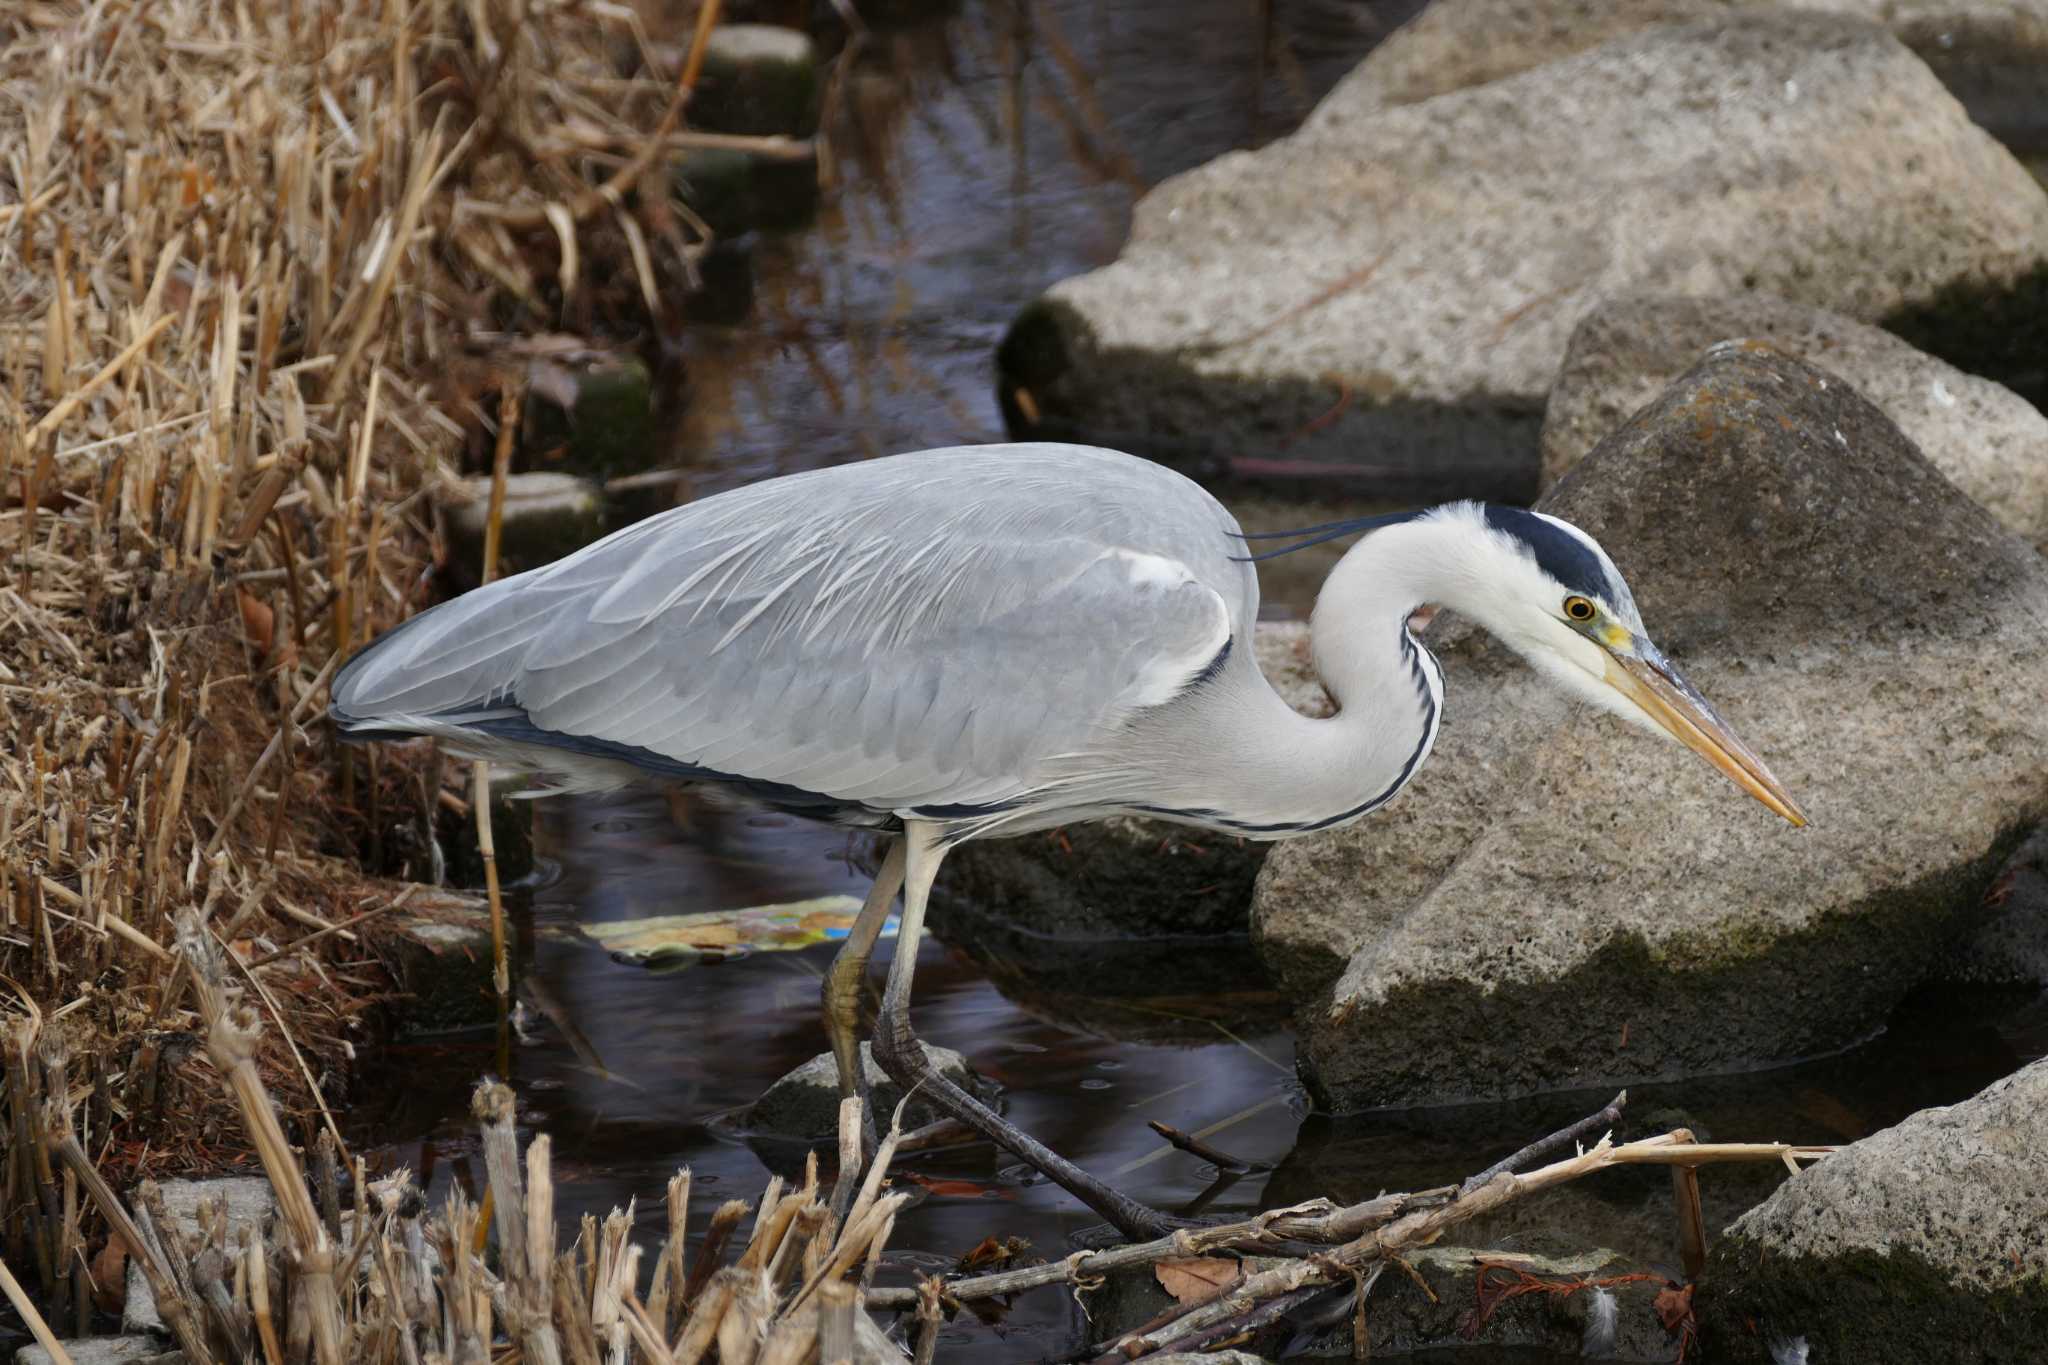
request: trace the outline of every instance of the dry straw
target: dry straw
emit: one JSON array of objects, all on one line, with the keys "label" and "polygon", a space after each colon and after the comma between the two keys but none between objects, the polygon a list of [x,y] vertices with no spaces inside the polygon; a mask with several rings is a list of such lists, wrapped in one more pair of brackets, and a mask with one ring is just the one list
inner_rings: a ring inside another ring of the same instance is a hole
[{"label": "dry straw", "polygon": [[213,1088],[169,1041],[191,1030],[193,998],[171,963],[171,923],[189,909],[252,964],[285,1029],[270,1031],[254,1062],[295,1118],[312,1113],[311,1075],[342,1069],[362,1002],[388,989],[360,919],[392,899],[364,870],[404,873],[424,808],[462,804],[392,763],[338,750],[318,723],[327,679],[343,655],[425,603],[436,552],[434,499],[465,448],[491,449],[500,395],[516,392],[520,370],[476,337],[616,317],[645,329],[649,301],[677,295],[704,243],[685,236],[663,194],[633,193],[654,159],[611,148],[676,143],[684,86],[616,65],[620,53],[649,50],[630,9],[528,0],[332,0],[238,6],[192,0],[26,3],[0,7],[0,974],[95,1066],[108,1126],[90,1136],[117,1169],[208,1164],[236,1143]]},{"label": "dry straw", "polygon": [[[7,1108],[19,1120],[2,1165],[8,1291],[30,1279],[51,1322],[75,1332],[91,1319],[90,1248],[134,1238],[110,1191],[139,1175],[261,1160],[274,1176],[321,1127],[338,1140],[320,1085],[345,1073],[364,1005],[391,988],[371,937],[407,893],[370,875],[426,868],[433,811],[463,804],[431,768],[340,751],[319,723],[327,681],[347,652],[425,604],[437,555],[435,500],[465,449],[491,449],[496,415],[515,410],[523,363],[478,338],[616,321],[644,331],[654,302],[679,294],[706,242],[685,237],[665,193],[634,193],[656,158],[613,148],[679,145],[686,86],[616,66],[620,53],[650,50],[630,9],[530,0],[319,0],[243,5],[177,0],[0,6],[0,1014],[8,1031]],[[268,1359],[290,1282],[290,1354],[339,1359],[358,1273],[289,1200],[290,1267],[265,1279],[262,1256],[232,1277]],[[259,1013],[200,1046],[210,993],[173,947],[179,922],[233,963]],[[68,1149],[33,1132],[38,1068],[27,1040],[67,1057],[78,1106],[60,1105]],[[212,1325],[166,1316],[195,1361]],[[237,1122],[259,1092],[283,1103],[254,1129]],[[175,1306],[191,1283],[167,1278],[158,1296]]]}]

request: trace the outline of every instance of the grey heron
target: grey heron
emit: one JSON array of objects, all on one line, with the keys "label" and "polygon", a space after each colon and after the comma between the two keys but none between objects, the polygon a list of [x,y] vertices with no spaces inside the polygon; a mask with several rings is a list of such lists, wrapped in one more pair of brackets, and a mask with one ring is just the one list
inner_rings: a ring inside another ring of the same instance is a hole
[{"label": "grey heron", "polygon": [[1439,664],[1408,628],[1419,606],[1448,606],[1492,632],[1566,692],[1679,741],[1781,817],[1804,823],[1789,794],[1649,640],[1626,582],[1594,539],[1553,516],[1476,502],[1306,529],[1307,541],[1363,533],[1327,577],[1310,620],[1313,662],[1338,711],[1313,720],[1287,706],[1258,668],[1250,642],[1260,596],[1254,558],[1235,518],[1196,483],[1137,456],[1068,444],[1009,444],[931,450],[775,478],[684,505],[628,527],[550,565],[492,583],[413,617],[354,655],[332,681],[330,717],[352,739],[432,735],[454,752],[534,775],[546,790],[603,790],[643,781],[721,783],[777,809],[897,835],[824,986],[824,1011],[844,1093],[860,1085],[856,1011],[869,955],[900,885],[905,903],[874,1042],[882,1068],[1058,1182],[1129,1235],[1155,1234],[1171,1221],[1049,1151],[935,1072],[909,1026],[909,995],[929,889],[947,851],[960,843],[1130,812],[1266,841],[1347,825],[1386,804],[1413,778],[1436,738],[1444,689]]}]

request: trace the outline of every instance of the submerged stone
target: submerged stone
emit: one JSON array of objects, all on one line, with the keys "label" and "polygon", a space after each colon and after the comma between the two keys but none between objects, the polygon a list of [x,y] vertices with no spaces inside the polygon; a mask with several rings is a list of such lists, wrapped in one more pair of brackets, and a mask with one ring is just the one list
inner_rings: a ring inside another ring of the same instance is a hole
[{"label": "submerged stone", "polygon": [[1985,886],[2047,800],[2048,563],[1944,479],[1878,410],[1839,380],[1758,344],[1724,344],[1593,452],[1539,505],[1596,535],[1628,577],[1651,633],[1805,806],[1811,828],[1791,829],[1684,750],[1565,701],[1506,649],[1467,627],[1437,630],[1447,694],[1436,752],[1400,801],[1351,829],[1279,844],[1262,869],[1254,904],[1254,942],[1296,1004],[1304,1077],[1333,1110],[1461,1100],[1753,1067],[1828,1052],[1870,1032],[1982,917]]},{"label": "submerged stone", "polygon": [[1843,379],[1886,414],[1932,463],[2014,532],[2048,548],[2048,416],[2003,386],[1956,369],[1878,328],[1827,312],[1759,294],[1710,299],[1630,297],[1596,307],[1576,327],[1549,401],[1542,438],[1544,482],[1551,486],[1596,444],[1649,404],[1713,344],[1733,337],[1763,341]]},{"label": "submerged stone", "polygon": [[[748,1110],[744,1122],[749,1134],[821,1141],[837,1138],[839,1101],[835,1060],[829,1052],[818,1055],[775,1082]],[[873,1119],[878,1132],[886,1132],[903,1092],[874,1059],[871,1042],[861,1043],[861,1059],[874,1110]],[[920,1041],[929,1059],[942,1075],[973,1094],[984,1088],[959,1052]],[[902,1117],[904,1131],[930,1124],[946,1116],[926,1099],[913,1096]]]},{"label": "submerged stone", "polygon": [[1130,240],[1116,263],[1056,285],[1018,317],[999,352],[999,393],[1019,434],[1105,440],[1201,472],[1257,471],[1247,455],[1284,448],[1287,467],[1346,466],[1387,493],[1534,496],[1539,414],[1575,322],[1592,303],[1625,291],[1713,295],[1762,290],[1866,320],[2010,295],[2048,253],[2048,196],[2007,151],[1971,123],[1920,60],[1880,26],[1842,16],[1772,10],[1646,30],[1514,77],[1394,108],[1333,91],[1299,132],[1256,152],[1232,153],[1158,186],[1136,208]]},{"label": "submerged stone", "polygon": [[2048,1185],[2048,1061],[2039,1061],[1960,1104],[1922,1111],[1811,1166],[1729,1227],[1714,1247],[1699,1296],[1707,1346],[1715,1360],[1767,1362],[1774,1343],[1805,1339],[1814,1362],[1862,1360],[2001,1362],[2037,1359],[2048,1334]]}]

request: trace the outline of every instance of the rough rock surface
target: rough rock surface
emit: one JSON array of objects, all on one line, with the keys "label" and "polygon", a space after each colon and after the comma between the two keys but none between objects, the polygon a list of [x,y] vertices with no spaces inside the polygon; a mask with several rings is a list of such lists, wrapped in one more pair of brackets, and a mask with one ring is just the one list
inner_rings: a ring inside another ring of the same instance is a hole
[{"label": "rough rock surface", "polygon": [[2048,803],[2048,565],[1939,474],[1878,410],[1838,380],[1755,343],[1722,346],[1578,466],[1541,504],[1598,537],[1628,576],[1651,633],[1803,803],[1813,825],[1794,831],[1684,750],[1567,703],[1505,649],[1469,628],[1438,637],[1448,691],[1437,750],[1403,799],[1359,827],[1277,845],[1262,870],[1254,905],[1254,942],[1297,1006],[1303,1071],[1322,1102],[1337,1109],[1456,1100],[1777,1063],[1839,1047],[1870,1030],[1977,918],[1987,881]]},{"label": "rough rock surface", "polygon": [[2048,416],[1998,383],[1964,373],[1877,328],[1832,313],[1765,296],[1745,295],[1721,299],[1627,298],[1604,303],[1585,316],[1574,331],[1547,409],[1542,437],[1543,483],[1552,485],[1589,450],[1657,396],[1713,343],[1737,337],[1761,340],[1843,378],[1885,413],[1953,483],[1985,506],[2009,529],[2048,548]]},{"label": "rough rock surface", "polygon": [[1962,982],[2048,989],[2048,827],[2041,828],[2022,844],[1991,884],[1985,898],[1991,916],[1941,973],[1945,979]]},{"label": "rough rock surface", "polygon": [[1997,1362],[2039,1359],[2048,1331],[2048,1182],[2048,1061],[2044,1059],[1954,1106],[1924,1110],[1891,1128],[1850,1146],[1785,1183],[1774,1196],[1733,1223],[1713,1248],[1699,1298],[1715,1359],[1766,1360],[1770,1340],[1806,1339],[1814,1361],[1885,1360]]},{"label": "rough rock surface", "polygon": [[[816,1140],[831,1139],[837,1135],[839,1098],[835,1063],[830,1052],[818,1055],[775,1082],[748,1110],[744,1126],[753,1134]],[[873,1058],[871,1042],[861,1043],[862,1064],[870,1089],[877,1127],[885,1130],[903,1092]],[[942,1075],[973,1093],[981,1084],[959,1052],[921,1042],[927,1054]],[[913,1097],[902,1119],[905,1131],[939,1120],[945,1116],[926,1102]]]},{"label": "rough rock surface", "polygon": [[1340,463],[1390,489],[1533,496],[1539,411],[1577,318],[1595,301],[1628,291],[1712,295],[1760,289],[1865,319],[2017,289],[2048,254],[2048,194],[2008,152],[1973,124],[1920,60],[1880,26],[1836,16],[1776,11],[1645,31],[1513,78],[1389,110],[1327,98],[1300,132],[1256,152],[1230,154],[1160,185],[1139,204],[1126,250],[1111,266],[1059,283],[1018,317],[999,352],[999,392],[1019,433],[1101,439],[1197,469],[1257,472],[1252,453],[1312,468]]},{"label": "rough rock surface", "polygon": [[[1581,52],[1651,25],[1709,19],[1737,10],[1790,7],[1785,0],[1436,0],[1367,57],[1338,87],[1347,101],[1362,107],[1403,105],[1510,76]],[[2036,133],[2048,120],[2039,92],[2048,78],[2048,0],[1799,0],[1797,7],[1863,17],[1882,23],[1926,61],[1979,123],[2010,140]]]},{"label": "rough rock surface", "polygon": [[[141,1365],[144,1361],[154,1365],[169,1365],[185,1360],[181,1352],[169,1351],[158,1337],[146,1334],[69,1339],[60,1342],[73,1365]],[[44,1347],[32,1344],[19,1349],[14,1358],[16,1365],[53,1365],[53,1357]]]}]

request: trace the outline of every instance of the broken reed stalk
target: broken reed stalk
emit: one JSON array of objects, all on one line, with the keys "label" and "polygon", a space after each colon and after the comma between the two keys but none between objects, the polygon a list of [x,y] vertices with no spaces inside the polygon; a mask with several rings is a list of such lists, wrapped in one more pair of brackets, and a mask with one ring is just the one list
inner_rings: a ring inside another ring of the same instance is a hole
[{"label": "broken reed stalk", "polygon": [[[195,1229],[175,1226],[155,1185],[144,1181],[132,1214],[93,1169],[74,1134],[64,1052],[46,1045],[42,1052],[48,1147],[80,1180],[150,1283],[159,1310],[192,1365],[261,1358],[267,1365],[310,1359],[405,1365],[445,1359],[480,1365],[509,1348],[532,1365],[697,1365],[715,1348],[721,1362],[779,1365],[904,1360],[866,1316],[861,1270],[873,1265],[904,1196],[884,1191],[883,1156],[865,1174],[850,1220],[832,1216],[814,1158],[794,1189],[772,1180],[747,1237],[728,1260],[726,1251],[751,1210],[738,1200],[719,1210],[693,1273],[705,1288],[693,1296],[683,1278],[689,1172],[669,1184],[667,1242],[653,1259],[632,1241],[631,1209],[586,1226],[576,1245],[560,1253],[548,1139],[543,1134],[519,1151],[513,1092],[497,1082],[480,1083],[471,1102],[481,1133],[496,1251],[490,1265],[482,1209],[457,1188],[438,1212],[428,1213],[407,1170],[373,1181],[357,1166],[354,1218],[341,1219],[328,1159],[311,1180],[283,1136],[253,1056],[258,1017],[243,1004],[213,938],[190,913],[180,916],[178,940],[216,1068],[249,1128],[281,1215],[267,1226],[231,1235],[220,1206],[201,1204]],[[4,1263],[0,1283],[58,1360],[62,1349]],[[857,1103],[842,1116],[857,1141],[862,1125]],[[322,1213],[308,1185],[321,1187]]]},{"label": "broken reed stalk", "polygon": [[[505,1015],[509,1007],[510,985],[507,938],[491,814],[489,763],[478,759],[472,765],[473,808],[486,884],[493,944],[493,979],[499,1013],[501,1035],[505,1032]],[[506,485],[521,408],[520,390],[508,378],[501,393],[480,575],[480,583],[489,584],[497,575]]]},{"label": "broken reed stalk", "polygon": [[[1548,1188],[1615,1166],[1653,1164],[1687,1167],[1728,1162],[1813,1161],[1833,1153],[1833,1147],[1766,1143],[1694,1144],[1690,1132],[1678,1131],[1621,1145],[1605,1139],[1584,1153],[1522,1175],[1503,1172],[1468,1193],[1452,1186],[1410,1193],[1389,1194],[1338,1209],[1324,1199],[1213,1227],[1180,1229],[1160,1239],[1071,1256],[1057,1262],[939,1282],[943,1297],[960,1303],[999,1298],[1044,1285],[1080,1285],[1112,1272],[1225,1250],[1258,1255],[1289,1255],[1286,1243],[1316,1243],[1316,1256],[1300,1259],[1259,1286],[1261,1298],[1296,1288],[1334,1283],[1337,1271],[1364,1267],[1382,1256],[1434,1241],[1448,1228]],[[913,1309],[918,1303],[918,1290],[880,1289],[868,1296],[871,1307]],[[1288,1275],[1300,1276],[1295,1283],[1279,1287]]]}]

